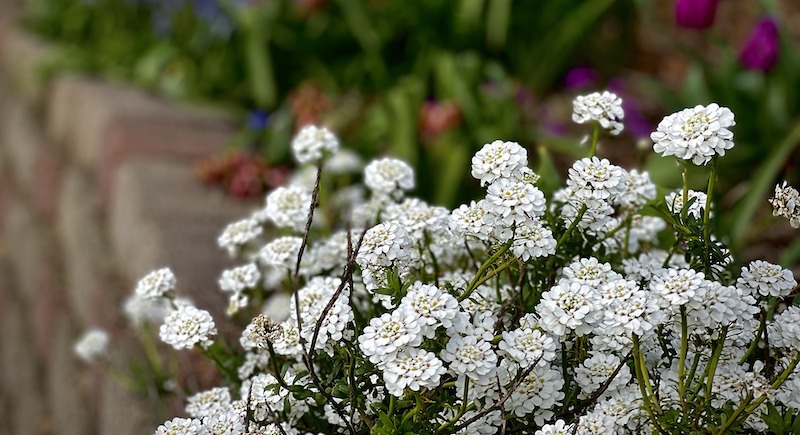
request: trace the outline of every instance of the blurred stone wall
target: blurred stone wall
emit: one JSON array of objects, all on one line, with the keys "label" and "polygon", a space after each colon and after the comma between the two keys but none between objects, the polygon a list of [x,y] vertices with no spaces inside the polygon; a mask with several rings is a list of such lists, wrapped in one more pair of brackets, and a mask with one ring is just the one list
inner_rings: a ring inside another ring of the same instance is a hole
[{"label": "blurred stone wall", "polygon": [[[219,114],[168,103],[138,91],[83,77],[60,75],[45,82],[41,72],[52,50],[13,26],[8,0],[0,0],[0,229],[0,434],[151,434],[158,424],[181,410],[130,392],[99,368],[87,366],[74,356],[73,343],[87,328],[102,327],[111,333],[111,358],[121,367],[144,358],[121,313],[121,301],[132,291],[138,278],[157,267],[170,266],[178,277],[179,291],[219,318],[226,302],[215,286],[220,273],[229,264],[222,251],[216,248],[216,237],[227,223],[249,214],[252,205],[233,200],[218,191],[201,185],[192,174],[192,163],[219,150],[234,133],[230,120]],[[184,355],[189,364],[203,364]]]}]

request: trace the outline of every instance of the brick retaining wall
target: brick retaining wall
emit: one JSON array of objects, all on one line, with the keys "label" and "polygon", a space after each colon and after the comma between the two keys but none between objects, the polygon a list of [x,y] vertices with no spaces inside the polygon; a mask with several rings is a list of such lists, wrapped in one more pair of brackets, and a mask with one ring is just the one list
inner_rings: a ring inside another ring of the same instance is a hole
[{"label": "brick retaining wall", "polygon": [[7,13],[0,27],[0,169],[0,365],[0,434],[148,434],[174,410],[159,408],[157,402],[127,391],[101,371],[84,365],[73,355],[73,342],[86,328],[105,327],[112,333],[112,358],[122,363],[141,358],[139,349],[120,314],[120,304],[141,276],[157,267],[170,266],[179,278],[179,290],[218,317],[225,304],[215,285],[220,271],[230,264],[214,242],[224,225],[247,214],[256,205],[234,200],[200,184],[192,177],[191,163],[219,150],[235,131],[224,114],[169,103],[139,91],[85,77],[62,75],[44,83],[40,69],[52,50],[9,24]]}]

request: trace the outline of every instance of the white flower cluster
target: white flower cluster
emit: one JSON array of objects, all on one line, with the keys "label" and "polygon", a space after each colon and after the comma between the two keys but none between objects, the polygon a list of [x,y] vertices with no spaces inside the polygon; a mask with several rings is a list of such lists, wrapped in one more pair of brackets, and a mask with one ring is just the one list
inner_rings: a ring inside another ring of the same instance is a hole
[{"label": "white flower cluster", "polygon": [[331,131],[324,127],[319,127],[310,125],[301,129],[292,142],[292,148],[294,156],[298,163],[304,164],[309,163],[319,163],[325,156],[332,155],[339,149],[339,143],[338,139]]},{"label": "white flower cluster", "polygon": [[183,305],[171,313],[165,320],[164,324],[160,326],[159,334],[162,340],[176,349],[190,349],[197,345],[204,347],[209,346],[212,342],[209,338],[217,333],[213,319],[208,311],[198,309],[191,305]]},{"label": "white flower cluster", "polygon": [[[646,172],[627,170],[594,156],[576,161],[568,171],[565,187],[546,199],[521,144],[497,140],[483,146],[471,159],[471,173],[485,190],[485,196],[449,210],[406,195],[414,186],[414,171],[404,162],[389,158],[375,160],[364,168],[364,184],[370,193],[310,230],[304,254],[300,254],[314,187],[299,178],[267,195],[267,207],[238,228],[229,230],[222,246],[245,263],[222,273],[218,286],[231,297],[230,312],[257,313],[240,337],[242,351],[232,358],[238,391],[216,388],[190,396],[185,410],[190,419],[174,419],[161,426],[158,433],[245,433],[303,434],[302,428],[317,427],[328,432],[387,433],[400,429],[409,433],[495,434],[505,429],[538,434],[634,434],[659,432],[645,408],[645,400],[658,400],[664,412],[681,413],[685,383],[692,384],[694,398],[721,408],[763,396],[779,406],[799,406],[800,376],[790,375],[780,389],[772,389],[776,371],[792,369],[800,349],[800,310],[792,305],[761,326],[761,312],[795,290],[797,284],[789,269],[758,260],[743,267],[738,277],[723,264],[705,265],[683,240],[664,251],[660,234],[667,222],[642,210],[658,193]],[[713,104],[673,115],[654,135],[665,152],[703,164],[731,147],[733,115]],[[168,298],[173,306],[160,329],[162,340],[178,349],[209,345],[217,331],[209,313]],[[576,116],[619,133],[623,116],[616,95],[599,94],[576,101]],[[315,163],[334,151],[327,133],[308,128],[293,143],[300,162]],[[150,279],[141,294],[171,298],[174,279]],[[708,199],[705,192],[688,191],[688,214],[700,220]],[[767,427],[760,416],[763,405],[742,424],[758,433]],[[673,214],[684,209],[682,190],[664,198]],[[273,239],[261,241],[266,224],[276,227]],[[700,387],[707,377],[714,380],[712,395]],[[752,345],[762,335],[769,337],[769,348]],[[324,226],[345,221],[350,232]]]},{"label": "white flower cluster", "polygon": [[101,329],[91,329],[84,334],[76,343],[74,347],[75,354],[82,360],[86,362],[91,362],[104,355],[106,352],[109,340],[109,337],[107,332]]},{"label": "white flower cluster", "polygon": [[698,105],[693,108],[688,108],[664,118],[659,124],[656,132],[651,133],[651,138],[654,142],[654,151],[665,156],[672,155],[685,160],[690,160],[697,165],[705,165],[718,155],[723,157],[725,152],[733,148],[733,134],[728,128],[735,126],[734,115],[728,108],[713,103],[707,106]]},{"label": "white flower cluster", "polygon": [[621,123],[624,117],[624,112],[622,108],[622,100],[616,95],[607,91],[601,93],[597,92],[584,96],[578,96],[573,103],[573,111],[572,118],[574,122],[581,124],[591,121],[599,123],[602,128],[609,131],[613,135],[619,135],[625,126]]},{"label": "white flower cluster", "polygon": [[776,185],[775,189],[774,196],[769,200],[773,207],[773,215],[782,217],[788,219],[792,228],[800,228],[800,193],[786,182],[784,181],[781,185]]}]

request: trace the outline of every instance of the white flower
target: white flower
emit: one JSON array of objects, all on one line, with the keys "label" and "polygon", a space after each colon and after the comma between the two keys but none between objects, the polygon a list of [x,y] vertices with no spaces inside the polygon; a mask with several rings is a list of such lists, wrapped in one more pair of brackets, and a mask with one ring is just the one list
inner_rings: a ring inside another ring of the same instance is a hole
[{"label": "white flower", "polygon": [[544,330],[562,338],[566,336],[568,330],[574,330],[579,337],[592,332],[592,325],[597,321],[600,314],[593,302],[594,298],[592,287],[587,284],[575,281],[562,280],[549,291],[543,293],[540,302],[536,307],[536,312],[540,318],[540,325]]},{"label": "white flower", "polygon": [[183,349],[190,349],[196,345],[209,346],[212,342],[209,337],[216,335],[217,331],[212,317],[207,311],[198,309],[190,305],[185,305],[180,307],[166,318],[164,323],[160,328],[159,333],[161,340],[178,350]]},{"label": "white flower", "polygon": [[208,435],[207,431],[203,426],[200,420],[196,419],[180,418],[176,418],[166,422],[158,427],[155,432],[155,435]]},{"label": "white flower", "polygon": [[[302,328],[300,332],[302,336],[310,346],[317,323],[322,315],[323,311],[334,296],[341,283],[340,278],[322,277],[315,277],[308,282],[306,286],[299,290],[298,295]],[[314,350],[324,349],[330,340],[335,343],[341,341],[349,323],[353,321],[354,317],[349,301],[349,293],[342,291],[321,322]],[[291,318],[290,322],[297,324],[297,314],[293,298],[291,299],[289,312]]]},{"label": "white flower", "polygon": [[[577,385],[581,388],[581,392],[578,397],[582,399],[588,398],[606,382],[610,379],[621,362],[619,357],[612,354],[597,353],[582,362],[581,366],[575,368],[575,378]],[[611,395],[618,389],[625,386],[631,379],[630,368],[626,365],[622,365],[621,369],[609,384],[602,397],[607,397]]]},{"label": "white flower", "polygon": [[707,284],[703,274],[690,269],[664,269],[654,275],[650,283],[650,290],[659,297],[659,303],[662,308],[673,308],[687,303],[702,287]]},{"label": "white flower", "polygon": [[622,278],[619,274],[612,270],[611,264],[607,263],[601,263],[594,257],[577,259],[563,268],[562,273],[563,277],[572,282],[578,282],[596,287],[606,283],[616,281]]},{"label": "white flower", "polygon": [[487,213],[485,206],[485,200],[480,200],[479,202],[471,201],[469,205],[465,204],[452,211],[450,218],[450,229],[457,235],[463,238],[469,236],[474,237],[480,240],[488,240],[489,235],[492,231],[492,228],[484,217]]},{"label": "white flower", "polygon": [[385,313],[379,317],[371,319],[369,325],[365,327],[363,334],[358,337],[359,346],[363,354],[374,364],[380,367],[385,365],[394,358],[398,352],[407,347],[415,347],[421,345],[423,337],[418,316],[401,310],[397,310],[392,313]]},{"label": "white flower", "polygon": [[355,173],[360,171],[363,167],[363,162],[358,153],[348,149],[340,149],[335,152],[325,164],[325,169],[328,173],[335,174]]},{"label": "white flower", "polygon": [[428,338],[433,338],[437,327],[442,326],[446,328],[459,327],[468,322],[466,314],[460,311],[458,301],[451,295],[432,285],[416,282],[409,287],[407,293],[401,300],[398,311],[408,314],[412,313],[419,318],[419,323],[422,329],[422,333]]},{"label": "white flower", "polygon": [[620,167],[611,164],[607,159],[600,159],[596,157],[584,158],[575,162],[568,172],[567,187],[578,197],[584,199],[598,199],[612,201],[625,192],[627,185],[627,172]]},{"label": "white flower", "polygon": [[280,328],[273,344],[274,349],[277,354],[287,356],[294,356],[299,355],[303,352],[303,348],[300,346],[299,335],[296,323],[292,325],[288,319],[280,325]]},{"label": "white flower", "polygon": [[432,388],[439,385],[441,375],[446,372],[442,362],[432,353],[424,350],[413,348],[409,348],[399,354],[384,366],[384,380],[387,391],[397,397],[402,397],[406,388],[415,391],[419,391],[423,388]]},{"label": "white flower", "polygon": [[388,222],[379,224],[368,230],[364,236],[361,247],[357,255],[356,263],[363,268],[390,267],[409,260],[414,256],[414,252],[411,247],[413,243],[404,227],[396,222]]},{"label": "white flower", "polygon": [[667,251],[656,249],[653,250],[644,252],[637,257],[622,260],[623,270],[628,279],[639,281],[649,281],[652,275],[663,268],[665,262],[669,258],[667,266],[675,268],[689,268],[682,255],[672,255],[671,257]]},{"label": "white flower", "polygon": [[386,221],[395,221],[404,227],[411,237],[419,241],[424,241],[424,231],[431,233],[437,231],[447,225],[449,216],[449,212],[445,209],[441,207],[431,207],[423,201],[416,198],[408,198],[399,203],[391,203],[387,206],[382,218]]},{"label": "white flower", "polygon": [[473,335],[469,335],[461,337],[454,337],[450,339],[440,355],[443,360],[450,363],[449,368],[452,372],[458,375],[465,375],[470,378],[476,380],[486,382],[488,375],[495,371],[498,362],[497,356],[491,347],[491,343]]},{"label": "white flower", "polygon": [[556,241],[552,234],[551,230],[537,219],[522,222],[516,226],[514,234],[514,240],[511,247],[513,254],[523,261],[527,261],[532,258],[544,257],[555,254]]},{"label": "white flower", "polygon": [[230,392],[227,388],[219,387],[197,393],[191,396],[187,400],[187,404],[184,411],[190,416],[194,418],[202,419],[206,417],[224,413],[232,409]]},{"label": "white flower", "polygon": [[391,158],[384,158],[370,162],[365,169],[364,180],[365,185],[376,194],[381,195],[387,195],[395,197],[414,188],[414,173],[412,168],[406,163],[400,160]]},{"label": "white flower", "polygon": [[541,427],[541,429],[536,431],[533,435],[568,435],[572,433],[571,425],[566,425],[566,423],[563,419],[559,419],[553,424],[548,424]]},{"label": "white flower", "polygon": [[737,281],[737,287],[747,291],[749,293],[756,293],[765,297],[769,296],[778,297],[788,296],[797,285],[797,283],[791,271],[780,266],[761,260],[756,260],[741,269],[741,275]]},{"label": "white flower", "polygon": [[203,419],[203,423],[209,435],[240,435],[244,434],[244,417],[241,415],[232,411],[229,411],[209,416]]},{"label": "white flower", "polygon": [[784,348],[796,351],[800,351],[800,307],[794,306],[789,306],[774,318],[773,322],[769,324],[768,330],[768,336],[770,340],[770,345],[779,348]]},{"label": "white flower", "polygon": [[339,149],[339,142],[337,138],[331,131],[324,127],[318,127],[313,125],[309,125],[302,128],[292,141],[292,148],[294,155],[296,161],[301,164],[312,163],[317,163],[328,155],[334,154]]},{"label": "white flower", "polygon": [[650,137],[654,142],[654,151],[665,156],[673,155],[681,159],[690,160],[697,165],[704,165],[717,155],[722,156],[734,146],[733,139],[733,134],[728,128],[735,125],[734,115],[729,109],[713,103],[707,106],[698,105],[667,116],[658,124],[657,131],[652,133]]},{"label": "white flower", "polygon": [[531,364],[538,360],[538,365],[547,365],[555,359],[556,343],[552,337],[541,332],[540,330],[527,327],[521,327],[512,331],[502,331],[502,339],[498,345],[499,349],[503,351],[516,361],[522,368],[526,368]]},{"label": "white flower", "polygon": [[481,186],[490,184],[499,178],[517,178],[521,177],[521,168],[527,167],[527,150],[515,142],[505,142],[500,140],[496,140],[491,143],[484,145],[472,158],[472,166],[471,173],[474,178],[480,180]]},{"label": "white flower", "polygon": [[267,348],[269,343],[282,339],[283,334],[282,325],[275,322],[265,315],[262,314],[255,317],[242,333],[240,340],[242,347],[249,350],[260,348],[261,349]]},{"label": "white flower", "polygon": [[123,304],[123,311],[128,318],[135,326],[139,327],[146,323],[160,324],[171,311],[170,303],[168,299],[163,298],[153,299],[143,299],[134,293],[127,298]]},{"label": "white flower", "polygon": [[232,257],[236,256],[240,252],[244,246],[258,238],[264,232],[261,224],[258,220],[251,218],[247,218],[228,225],[219,237],[217,241],[220,247],[227,250],[228,254]]},{"label": "white flower", "polygon": [[[341,231],[334,234],[311,248],[307,255],[303,259],[302,268],[306,269],[309,274],[317,274],[329,271],[340,273],[347,260],[347,232]],[[354,245],[357,241],[358,235],[361,231],[355,230],[351,232],[351,240]]]},{"label": "white flower", "polygon": [[614,209],[607,201],[594,198],[582,198],[573,194],[568,190],[571,196],[561,210],[561,217],[567,226],[571,226],[574,221],[580,213],[580,210],[585,208],[583,215],[578,223],[578,227],[588,231],[588,233],[598,236],[602,235],[606,232],[618,225],[618,221],[613,217]]},{"label": "white flower", "polygon": [[139,281],[135,290],[135,294],[143,299],[157,299],[166,296],[174,290],[176,285],[176,279],[170,268],[162,268],[147,275]]},{"label": "white flower", "polygon": [[794,228],[800,228],[800,193],[785,181],[780,185],[776,185],[774,195],[769,201],[773,208],[773,215],[786,218],[790,221],[790,225]]},{"label": "white flower", "polygon": [[256,287],[261,277],[259,270],[255,264],[250,263],[246,265],[223,271],[222,275],[219,280],[220,289],[225,292],[235,293],[239,293],[247,289]]},{"label": "white flower", "polygon": [[287,236],[276,239],[264,246],[259,252],[259,257],[263,263],[284,270],[292,270],[295,265],[302,241],[300,237]]},{"label": "white flower", "polygon": [[266,198],[266,206],[262,213],[265,218],[271,220],[278,228],[290,228],[296,231],[303,231],[307,222],[307,218],[311,203],[311,193],[304,187],[293,185],[286,187],[279,187],[270,193]]},{"label": "white flower", "polygon": [[622,131],[624,127],[621,121],[624,117],[624,112],[622,108],[622,100],[616,95],[605,90],[602,94],[597,92],[584,96],[578,96],[573,102],[573,113],[572,118],[574,122],[581,124],[590,121],[594,121],[599,123],[601,127],[607,130],[613,135],[617,135]]},{"label": "white flower", "polygon": [[101,329],[90,329],[75,343],[74,350],[77,356],[82,360],[86,362],[91,362],[105,354],[109,340],[108,333]]},{"label": "white flower", "polygon": [[545,367],[537,366],[524,378],[519,387],[514,390],[510,398],[504,404],[505,409],[512,412],[519,417],[523,417],[535,412],[534,418],[537,424],[542,425],[545,419],[549,419],[553,414],[550,409],[560,404],[565,395],[561,390],[565,382],[560,371],[547,366]]},{"label": "white flower", "polygon": [[627,177],[625,177],[625,187],[623,192],[617,198],[616,203],[625,207],[632,207],[636,208],[644,206],[647,202],[656,198],[656,187],[650,178],[648,172],[640,172],[634,169],[627,173]]},{"label": "white flower", "polygon": [[499,221],[508,226],[543,216],[546,207],[544,194],[537,188],[531,184],[506,178],[499,178],[488,187],[486,198],[485,209],[496,216]]},{"label": "white flower", "polygon": [[[688,215],[690,215],[697,219],[703,219],[703,211],[706,207],[707,197],[706,193],[692,190],[688,190],[688,198],[690,202],[694,198],[694,202],[688,207]],[[679,215],[684,207],[683,193],[679,191],[671,193],[665,197],[665,202],[672,213]]]}]

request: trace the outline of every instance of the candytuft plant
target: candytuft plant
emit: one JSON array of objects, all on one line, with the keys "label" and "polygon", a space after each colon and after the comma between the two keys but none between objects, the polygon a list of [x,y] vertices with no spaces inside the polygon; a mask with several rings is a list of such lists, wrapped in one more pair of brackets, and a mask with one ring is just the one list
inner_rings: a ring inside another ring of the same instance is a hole
[{"label": "candytuft plant", "polygon": [[[471,174],[487,189],[484,197],[449,211],[408,196],[415,183],[412,167],[399,160],[384,157],[366,165],[363,182],[370,195],[341,185],[338,140],[326,128],[306,127],[292,144],[298,161],[306,166],[286,185],[268,194],[265,209],[225,228],[218,244],[244,264],[221,275],[220,288],[231,295],[227,314],[248,323],[236,344],[219,335],[209,313],[175,297],[172,273],[158,270],[140,282],[136,296],[172,306],[159,330],[162,340],[179,350],[190,348],[206,353],[225,377],[224,385],[190,396],[185,411],[188,417],[166,421],[155,434],[221,433],[472,434],[518,433],[549,434],[731,433],[783,432],[796,425],[800,380],[795,370],[800,359],[800,308],[779,306],[798,289],[791,271],[760,260],[739,267],[713,229],[715,170],[733,144],[734,113],[716,104],[691,108],[666,117],[652,135],[656,152],[675,157],[680,165],[699,165],[708,169],[708,186],[705,192],[683,189],[666,195],[642,171],[624,169],[594,155],[602,135],[623,129],[618,97],[599,93],[576,100],[576,120],[594,126],[588,156],[575,162],[566,174],[566,186],[546,196],[537,185],[545,181],[530,168],[525,146],[500,140],[487,144],[472,157]],[[778,215],[798,220],[797,191],[780,185],[772,202]]]}]

